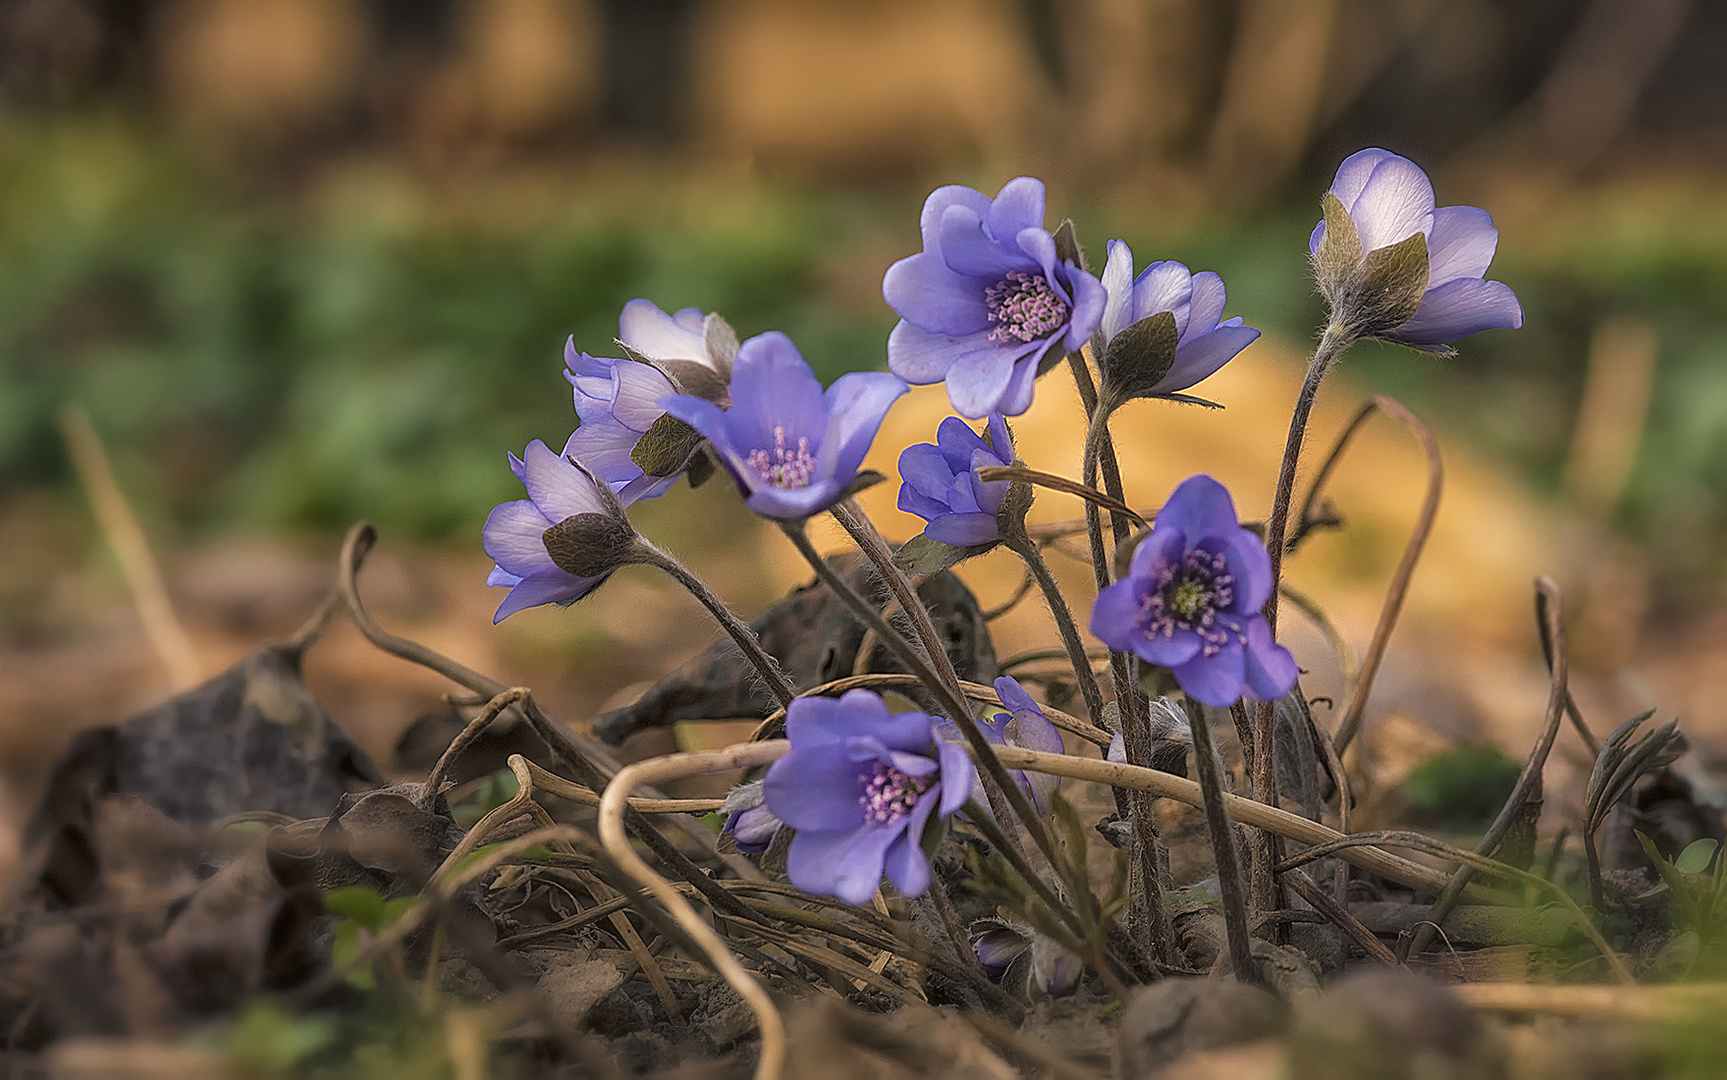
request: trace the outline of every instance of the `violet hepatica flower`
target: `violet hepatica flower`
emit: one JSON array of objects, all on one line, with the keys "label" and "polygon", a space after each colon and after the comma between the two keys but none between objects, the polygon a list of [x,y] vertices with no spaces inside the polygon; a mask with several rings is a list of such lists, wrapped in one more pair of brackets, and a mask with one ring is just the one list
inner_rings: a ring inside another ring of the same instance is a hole
[{"label": "violet hepatica flower", "polygon": [[990,978],[1018,989],[1039,991],[1046,996],[1059,997],[1073,993],[1083,973],[1083,962],[1068,949],[1018,919],[986,917],[971,924],[969,935],[976,956]]},{"label": "violet hepatica flower", "polygon": [[1187,695],[1205,704],[1226,708],[1245,694],[1258,700],[1274,700],[1290,690],[1298,672],[1289,650],[1274,642],[1261,610],[1272,584],[1269,559],[1256,535],[1240,526],[1230,495],[1217,480],[1202,474],[1181,483],[1158,513],[1151,531],[1135,548],[1127,576],[1098,593],[1091,620],[1091,632],[1108,646],[1170,669]]},{"label": "violet hepatica flower", "polygon": [[727,816],[721,830],[721,852],[726,850],[725,838],[730,837],[730,849],[750,855],[758,855],[766,853],[783,824],[765,804],[762,781],[757,780],[734,787],[728,794],[720,811]]},{"label": "violet hepatica flower", "polygon": [[542,441],[533,440],[520,460],[511,455],[511,467],[527,489],[528,499],[503,503],[493,509],[482,530],[482,548],[496,563],[487,584],[511,588],[495,615],[494,624],[527,607],[550,603],[567,604],[586,596],[627,559],[637,537],[623,514],[624,502],[592,473],[553,453]]},{"label": "violet hepatica flower", "polygon": [[1096,329],[1104,307],[1104,288],[1093,276],[1057,256],[1055,240],[1043,226],[1045,189],[1041,181],[1024,176],[1007,183],[993,200],[971,188],[955,185],[939,188],[927,198],[921,217],[923,252],[896,262],[884,275],[883,298],[902,318],[888,338],[889,369],[913,385],[945,381],[953,407],[963,416],[977,420],[994,411],[1016,416],[1029,408],[1040,363],[1052,349],[1078,350]]},{"label": "violet hepatica flower", "polygon": [[689,393],[665,397],[660,405],[708,439],[756,513],[778,520],[801,520],[827,508],[846,494],[889,407],[908,389],[901,379],[884,371],[843,374],[826,392],[791,340],[781,332],[768,332],[749,339],[739,348],[731,381],[729,410]]},{"label": "violet hepatica flower", "polygon": [[[1100,326],[1105,342],[1104,376],[1106,383],[1124,376],[1131,381],[1132,397],[1159,397],[1178,393],[1209,377],[1261,335],[1257,329],[1244,325],[1241,317],[1221,320],[1227,295],[1222,279],[1214,272],[1191,273],[1185,265],[1172,261],[1151,263],[1135,278],[1133,254],[1125,241],[1111,240],[1102,280],[1107,296]],[[1166,312],[1172,314],[1175,334],[1173,353],[1157,358],[1153,371],[1113,374],[1109,346],[1129,327]]]},{"label": "violet hepatica flower", "polygon": [[[1059,732],[1036,703],[1014,678],[1003,676],[993,682],[998,697],[1008,711],[998,711],[978,722],[981,733],[990,743],[1061,755],[1065,748]],[[1027,795],[1035,810],[1041,814],[1049,812],[1051,796],[1059,786],[1060,777],[1034,771],[1009,770],[1009,774]],[[960,745],[964,738],[957,725],[948,718],[938,723],[938,733],[947,741]],[[974,786],[981,787],[981,782],[977,780],[974,767]]]},{"label": "violet hepatica flower", "polygon": [[[1436,207],[1431,181],[1417,165],[1382,148],[1359,150],[1342,163],[1326,198],[1327,216],[1315,228],[1309,243],[1320,287],[1333,308],[1333,322],[1355,336],[1372,336],[1430,351],[1445,351],[1449,344],[1489,328],[1520,328],[1524,315],[1515,293],[1501,282],[1482,280],[1496,249],[1498,234],[1487,211],[1468,206]],[[1418,234],[1424,236],[1425,259],[1398,258],[1398,247]]]},{"label": "violet hepatica flower", "polygon": [[[632,456],[640,439],[665,412],[659,400],[682,389],[722,402],[736,342],[719,318],[688,307],[670,316],[648,300],[634,299],[625,304],[619,319],[619,340],[634,355],[652,363],[597,357],[576,350],[572,338],[565,347],[566,378],[574,389],[574,406],[581,423],[564,447],[564,456],[577,459],[618,490],[625,500],[659,498],[678,476],[649,476]],[[709,348],[710,340],[717,346],[718,354]]]},{"label": "violet hepatica flower", "polygon": [[1014,448],[1005,420],[998,412],[989,416],[986,439],[958,417],[948,417],[939,425],[936,444],[915,444],[904,449],[897,463],[902,482],[898,497],[898,508],[926,519],[925,536],[959,548],[994,544],[1001,539],[996,515],[1010,487],[1010,481],[980,481],[979,469],[1009,465],[1014,459]]},{"label": "violet hepatica flower", "polygon": [[771,766],[763,785],[768,810],[796,831],[787,854],[787,874],[794,885],[805,891],[863,906],[875,894],[884,875],[903,895],[920,896],[931,884],[931,870],[922,845],[930,822],[948,817],[964,804],[972,792],[972,762],[961,747],[936,738],[934,718],[918,711],[891,713],[878,693],[855,689],[838,698],[800,697],[787,709],[786,728],[792,751]]}]

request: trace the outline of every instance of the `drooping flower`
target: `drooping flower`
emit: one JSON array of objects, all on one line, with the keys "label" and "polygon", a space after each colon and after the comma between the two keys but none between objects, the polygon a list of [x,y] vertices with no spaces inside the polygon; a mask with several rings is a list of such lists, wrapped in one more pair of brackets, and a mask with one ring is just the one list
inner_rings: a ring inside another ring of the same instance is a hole
[{"label": "drooping flower", "polygon": [[931,870],[922,846],[930,821],[948,817],[966,803],[972,788],[972,764],[962,747],[936,738],[934,718],[918,711],[891,713],[878,693],[855,689],[838,698],[799,697],[787,709],[786,730],[793,749],[770,768],[763,786],[767,808],[796,831],[787,855],[787,874],[793,884],[807,892],[835,897],[857,906],[869,902],[885,876],[903,895],[920,896],[931,884]]},{"label": "drooping flower", "polygon": [[762,780],[737,785],[728,794],[720,811],[727,816],[721,830],[722,852],[728,850],[723,841],[729,836],[731,848],[746,854],[759,855],[767,851],[776,835],[784,825],[766,805]]},{"label": "drooping flower", "polygon": [[503,503],[493,509],[482,530],[482,548],[496,563],[487,584],[511,588],[495,615],[494,624],[527,607],[551,603],[566,604],[584,597],[627,560],[637,538],[624,513],[625,503],[592,473],[552,452],[542,441],[533,440],[520,460],[510,455],[511,468],[527,489],[528,499]]},{"label": "drooping flower", "polygon": [[[1065,753],[1065,748],[1059,732],[1036,703],[1014,678],[1003,676],[994,680],[993,686],[1007,711],[997,711],[978,722],[981,733],[989,743],[1055,754]],[[1009,774],[1026,794],[1037,812],[1043,814],[1049,812],[1051,795],[1059,787],[1060,777],[1035,771],[1009,770]],[[944,718],[938,723],[938,731],[945,740],[958,744],[965,738],[954,722]],[[974,766],[974,786],[981,786],[981,781],[977,780]]]},{"label": "drooping flower", "polygon": [[1043,226],[1045,191],[1041,181],[1023,176],[1007,183],[994,199],[959,184],[936,189],[927,199],[920,217],[924,251],[896,262],[884,275],[883,298],[902,318],[889,337],[889,369],[913,385],[945,381],[953,407],[963,416],[976,420],[994,411],[1015,416],[1029,409],[1041,361],[1054,348],[1078,350],[1096,329],[1104,307],[1104,289],[1095,277],[1058,256],[1054,239]]},{"label": "drooping flower", "polygon": [[659,399],[682,390],[723,403],[736,345],[730,330],[719,317],[688,307],[670,316],[646,299],[634,299],[625,304],[619,318],[619,340],[634,356],[650,363],[593,356],[576,350],[573,338],[565,346],[566,378],[573,387],[575,408],[581,424],[565,445],[564,454],[584,464],[618,490],[626,500],[659,498],[680,474],[674,467],[665,476],[649,476],[633,456],[641,439],[665,413]]},{"label": "drooping flower", "polygon": [[[1100,327],[1106,343],[1102,367],[1105,384],[1117,383],[1133,397],[1158,397],[1178,393],[1209,377],[1259,336],[1259,330],[1244,325],[1241,317],[1220,321],[1227,296],[1222,279],[1214,272],[1191,273],[1185,265],[1172,261],[1151,263],[1135,278],[1132,251],[1123,240],[1110,240],[1102,280],[1107,296]],[[1126,348],[1133,337],[1121,337],[1130,327],[1167,312],[1173,317],[1173,336],[1151,355]],[[1123,345],[1110,350],[1120,337]]]},{"label": "drooping flower", "polygon": [[1006,917],[986,917],[973,922],[968,933],[975,953],[988,976],[1006,986],[1025,991],[1036,991],[1050,997],[1066,996],[1074,991],[1083,972],[1083,962],[1068,949],[1020,920]]},{"label": "drooping flower", "polygon": [[1256,535],[1240,526],[1229,492],[1212,477],[1200,474],[1181,483],[1157,515],[1151,532],[1135,547],[1127,576],[1099,592],[1091,617],[1091,632],[1108,646],[1170,669],[1188,696],[1211,706],[1228,707],[1245,694],[1258,700],[1274,700],[1288,691],[1298,673],[1292,654],[1274,641],[1261,610],[1272,586],[1269,558]]},{"label": "drooping flower", "polygon": [[[1348,157],[1341,165],[1326,198],[1326,216],[1313,231],[1309,244],[1320,288],[1333,309],[1333,322],[1355,336],[1371,336],[1431,351],[1442,351],[1453,342],[1488,329],[1521,327],[1523,320],[1521,305],[1508,285],[1483,279],[1497,247],[1498,233],[1486,211],[1468,206],[1437,207],[1429,178],[1415,163],[1381,148],[1368,148]],[[1424,238],[1421,252],[1401,247],[1419,233]]]},{"label": "drooping flower", "polygon": [[730,386],[731,407],[725,410],[705,399],[687,394],[669,396],[659,402],[669,414],[689,424],[708,440],[756,513],[778,520],[799,520],[813,515],[840,500],[853,480],[888,409],[908,388],[897,376],[879,371],[843,374],[826,392],[791,340],[781,332],[768,332],[749,339],[739,349]]},{"label": "drooping flower", "polygon": [[987,440],[958,417],[948,417],[939,425],[936,444],[915,444],[904,449],[897,464],[903,482],[898,495],[898,508],[926,519],[924,534],[937,541],[962,548],[991,544],[1000,540],[997,513],[1009,489],[1010,481],[981,482],[977,474],[981,468],[1009,465],[1014,459],[1013,443],[1003,416],[992,412],[987,423]]}]

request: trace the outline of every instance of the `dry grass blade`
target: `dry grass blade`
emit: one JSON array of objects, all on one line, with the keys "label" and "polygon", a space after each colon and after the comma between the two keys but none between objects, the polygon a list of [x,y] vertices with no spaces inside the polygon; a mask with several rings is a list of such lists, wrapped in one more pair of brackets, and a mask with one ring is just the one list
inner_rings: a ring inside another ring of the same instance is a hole
[{"label": "dry grass blade", "polygon": [[1079,497],[1125,519],[1131,520],[1143,527],[1149,524],[1139,513],[1120,500],[1076,481],[1054,474],[1019,466],[1010,465],[988,467],[977,471],[978,479],[983,482],[1016,480]]},{"label": "dry grass blade", "polygon": [[[549,772],[531,762],[525,763],[536,787],[553,795],[586,805],[600,806],[601,796],[590,789]],[[723,808],[725,799],[667,799],[631,798],[628,806],[642,814],[666,814],[670,813],[699,814],[711,813]]]},{"label": "dry grass blade", "polygon": [[707,955],[720,975],[738,992],[756,1016],[763,1045],[755,1074],[756,1080],[777,1080],[783,1070],[786,1052],[784,1022],[772,1000],[758,981],[742,966],[723,941],[672,884],[658,874],[635,853],[623,828],[629,792],[637,785],[673,778],[768,764],[790,751],[789,742],[775,741],[743,744],[712,752],[673,754],[636,763],[624,768],[605,789],[599,810],[600,842],[620,870],[645,888]]}]

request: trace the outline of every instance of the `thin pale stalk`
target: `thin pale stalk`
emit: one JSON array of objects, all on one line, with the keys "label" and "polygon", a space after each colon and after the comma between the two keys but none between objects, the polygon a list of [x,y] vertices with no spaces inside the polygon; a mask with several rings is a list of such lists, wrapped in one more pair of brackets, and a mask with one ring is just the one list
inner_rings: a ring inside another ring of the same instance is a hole
[{"label": "thin pale stalk", "polygon": [[1203,705],[1188,697],[1184,703],[1191,732],[1195,764],[1218,877],[1232,971],[1237,979],[1246,982],[1258,982],[1251,956],[1251,939],[1248,928],[1245,889],[1234,829],[1224,806],[1221,767],[1211,736]]},{"label": "thin pale stalk", "polygon": [[696,575],[670,554],[644,540],[638,540],[637,556],[640,561],[661,570],[692,594],[709,612],[731,638],[747,661],[752,665],[778,703],[783,707],[797,695],[795,689],[779,664],[762,646],[752,630],[700,581]]},{"label": "thin pale stalk", "polygon": [[[1270,561],[1270,590],[1263,612],[1275,641],[1279,588],[1291,499],[1306,429],[1319,386],[1328,370],[1351,341],[1344,330],[1334,325],[1327,327],[1311,360],[1292,415],[1272,509],[1266,524],[1266,548]],[[1260,702],[1255,714],[1255,749],[1252,782],[1254,797],[1270,806],[1278,805],[1275,786],[1274,701]],[[1254,907],[1259,913],[1282,908],[1273,868],[1282,855],[1276,836],[1262,833],[1256,841],[1253,877]]]}]

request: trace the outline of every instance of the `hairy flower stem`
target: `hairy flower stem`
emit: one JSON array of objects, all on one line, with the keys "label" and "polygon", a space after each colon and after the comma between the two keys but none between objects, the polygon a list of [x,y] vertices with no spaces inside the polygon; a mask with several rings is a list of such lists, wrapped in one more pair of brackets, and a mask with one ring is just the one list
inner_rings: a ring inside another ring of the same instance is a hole
[{"label": "hairy flower stem", "polygon": [[796,696],[795,689],[775,658],[764,649],[750,627],[729,610],[724,603],[705,586],[696,575],[670,554],[643,539],[638,539],[635,556],[638,561],[660,569],[690,592],[710,613],[731,638],[743,656],[751,663],[781,707],[787,706]]},{"label": "hairy flower stem", "polygon": [[1022,559],[1042,592],[1051,615],[1056,624],[1091,721],[1095,725],[1104,726],[1103,697],[1072,612],[1039,549],[1021,527],[1018,531],[1004,534],[1004,544]]},{"label": "hairy flower stem", "polygon": [[[1276,640],[1278,597],[1290,505],[1308,420],[1322,379],[1354,339],[1346,329],[1334,323],[1326,328],[1311,360],[1292,415],[1271,513],[1266,525],[1266,548],[1270,562],[1271,587],[1263,610],[1272,638]],[[1275,701],[1261,701],[1256,705],[1252,775],[1252,795],[1259,801],[1276,807],[1274,727]],[[1256,833],[1253,867],[1253,896],[1255,911],[1266,912],[1283,908],[1273,868],[1281,861],[1281,841],[1271,833]]]},{"label": "hairy flower stem", "polygon": [[830,508],[830,512],[857,544],[876,569],[912,626],[933,669],[957,696],[961,696],[958,675],[929,614],[908,577],[895,563],[884,539],[853,498],[848,497]]},{"label": "hairy flower stem", "polygon": [[1192,737],[1194,759],[1217,870],[1232,972],[1239,981],[1258,982],[1252,963],[1246,904],[1246,890],[1236,842],[1235,827],[1229,818],[1224,805],[1221,766],[1210,735],[1204,705],[1188,696],[1183,702]]},{"label": "hairy flower stem", "polygon": [[[1163,903],[1158,837],[1153,816],[1153,800],[1146,792],[1134,791],[1129,796],[1129,817],[1133,826],[1133,857],[1143,886],[1135,900],[1141,902],[1132,923],[1141,936],[1140,947],[1161,962],[1170,963],[1173,958],[1171,933]],[[1096,470],[1101,469],[1106,492],[1120,502],[1125,502],[1119,468],[1107,424],[1109,409],[1099,398],[1083,356],[1070,351],[1067,358],[1081,399],[1090,418],[1082,464],[1082,482],[1096,488]],[[1151,759],[1149,702],[1138,690],[1128,655],[1111,649],[1110,658],[1112,685],[1119,710],[1125,751],[1129,763],[1149,767]],[[1100,591],[1110,584],[1109,558],[1104,547],[1100,510],[1094,502],[1086,501],[1085,513],[1096,584]],[[1131,527],[1123,516],[1111,513],[1112,532],[1117,545],[1128,537]]]},{"label": "hairy flower stem", "polygon": [[916,648],[834,570],[809,542],[803,521],[781,521],[781,528],[824,583],[857,615],[934,696],[965,737],[984,780],[984,788],[992,809],[1000,821],[1021,820],[1052,870],[1058,865],[1046,830],[1026,796],[998,760],[991,745],[983,735],[963,695],[947,687]]}]

